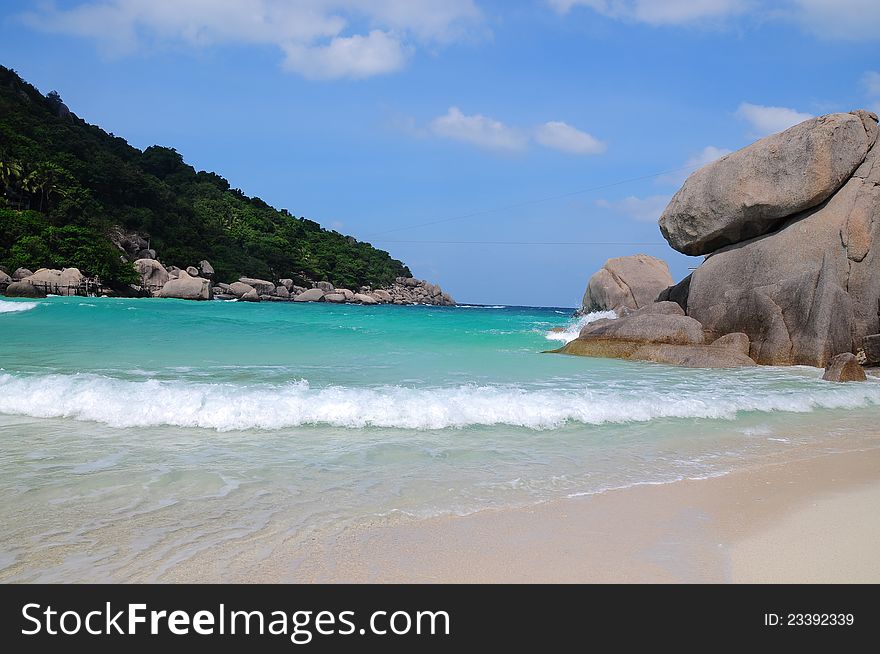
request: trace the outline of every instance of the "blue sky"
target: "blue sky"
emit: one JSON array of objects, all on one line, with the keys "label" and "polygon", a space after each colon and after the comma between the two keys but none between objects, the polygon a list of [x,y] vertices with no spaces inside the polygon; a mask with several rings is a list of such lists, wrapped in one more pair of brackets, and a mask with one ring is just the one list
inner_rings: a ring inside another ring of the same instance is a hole
[{"label": "blue sky", "polygon": [[75,113],[142,148],[156,143],[177,148],[196,168],[217,171],[247,193],[383,248],[409,264],[415,275],[436,281],[463,302],[575,306],[590,276],[608,257],[643,252],[666,258],[677,281],[699,262],[668,249],[655,223],[666,202],[692,168],[813,115],[880,105],[880,3],[875,0],[548,0],[493,2],[484,0],[81,0],[50,2],[3,2],[0,18],[0,60],[45,92],[56,88]]}]

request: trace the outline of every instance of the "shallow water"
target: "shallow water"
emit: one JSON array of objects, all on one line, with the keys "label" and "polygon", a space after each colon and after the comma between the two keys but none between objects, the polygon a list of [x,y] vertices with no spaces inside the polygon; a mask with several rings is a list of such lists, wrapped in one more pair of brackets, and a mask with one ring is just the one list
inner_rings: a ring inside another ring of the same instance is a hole
[{"label": "shallow water", "polygon": [[828,384],[811,368],[765,368],[733,371],[685,370],[662,365],[540,354],[561,344],[555,326],[576,333],[570,310],[505,307],[414,307],[64,298],[35,301],[0,300],[0,522],[0,580],[162,580],[196,558],[254,565],[280,541],[303,538],[377,516],[426,516],[519,505],[624,486],[722,474],[745,465],[826,451],[876,447],[870,430],[878,415],[880,384]]}]

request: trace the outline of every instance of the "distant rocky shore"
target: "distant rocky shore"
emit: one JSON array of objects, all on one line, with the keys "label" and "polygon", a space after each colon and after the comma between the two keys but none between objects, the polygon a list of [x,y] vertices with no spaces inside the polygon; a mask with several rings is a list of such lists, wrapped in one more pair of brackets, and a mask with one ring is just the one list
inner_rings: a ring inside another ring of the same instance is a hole
[{"label": "distant rocky shore", "polygon": [[202,300],[218,299],[223,300],[289,302],[319,302],[363,304],[424,304],[442,306],[455,305],[453,298],[438,286],[423,280],[399,277],[387,288],[373,288],[363,285],[356,290],[335,287],[328,281],[309,282],[309,286],[298,285],[291,279],[267,280],[249,277],[242,277],[230,283],[214,281],[214,269],[208,261],[202,260],[197,267],[191,266],[184,270],[176,267],[167,268],[156,259],[139,259],[134,262],[142,281],[139,290],[157,297]]},{"label": "distant rocky shore", "polygon": [[[150,259],[140,259],[134,262],[143,282],[132,289],[140,294],[155,297],[191,300],[236,300],[250,302],[270,301],[275,302],[320,302],[374,305],[380,304],[454,306],[455,300],[438,286],[424,280],[398,277],[390,287],[374,289],[364,285],[356,291],[344,288],[336,288],[328,281],[312,282],[308,288],[294,284],[292,279],[281,279],[276,282],[254,278],[244,277],[229,284],[213,281],[213,270],[207,261],[201,261],[199,268],[190,267],[185,270],[175,267],[165,268],[160,262]],[[21,268],[10,275],[0,269],[0,291],[8,296],[38,298],[48,295],[100,294],[100,286],[94,285],[95,293],[87,293],[88,281],[77,268],[53,269],[41,269],[35,272]]]},{"label": "distant rocky shore", "polygon": [[[246,277],[227,283],[216,281],[214,269],[206,259],[185,269],[172,266],[167,267],[155,258],[137,258],[132,262],[140,277],[140,283],[133,285],[131,291],[135,295],[192,300],[234,300],[250,302],[321,302],[372,305],[382,304],[451,306],[456,305],[454,299],[437,285],[413,278],[398,277],[392,285],[382,288],[362,286],[355,290],[335,287],[328,281],[308,282],[308,286],[295,284],[293,279],[281,279],[274,281]],[[23,297],[44,297],[48,294],[69,295],[94,295],[106,293],[96,281],[87,279],[77,268],[30,270],[20,268],[10,274],[0,269],[0,291],[8,296]],[[137,254],[150,254],[155,257],[155,252],[147,249],[147,242],[129,238],[125,244],[133,243]]]},{"label": "distant rocky shore", "polygon": [[878,118],[872,111],[861,110],[816,117],[724,157],[693,172],[659,218],[660,231],[673,248],[685,254],[706,256],[699,268],[674,285],[665,261],[643,254],[612,259],[590,278],[580,313],[614,310],[619,318],[598,320],[585,325],[577,338],[558,351],[562,353],[655,361],[695,367],[727,367],[757,365],[808,365],[826,368],[825,378],[836,381],[865,380],[864,366],[880,366],[880,247],[873,246],[880,241],[880,158]]}]

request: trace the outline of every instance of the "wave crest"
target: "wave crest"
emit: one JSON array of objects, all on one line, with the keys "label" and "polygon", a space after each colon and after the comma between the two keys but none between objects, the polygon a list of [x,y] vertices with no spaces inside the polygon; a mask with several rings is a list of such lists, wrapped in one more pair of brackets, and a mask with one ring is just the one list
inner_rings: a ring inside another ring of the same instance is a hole
[{"label": "wave crest", "polygon": [[0,314],[5,313],[11,313],[28,311],[37,307],[39,303],[33,302],[13,302],[0,300]]},{"label": "wave crest", "polygon": [[221,431],[256,429],[274,430],[305,425],[324,425],[347,428],[379,427],[424,430],[478,426],[505,425],[539,430],[557,428],[567,423],[593,424],[643,422],[661,418],[734,419],[738,412],[808,412],[816,409],[853,408],[880,404],[880,384],[869,383],[856,386],[807,386],[796,391],[753,388],[749,385],[723,393],[710,385],[705,388],[543,390],[501,386],[462,386],[442,388],[415,388],[392,386],[361,388],[334,386],[312,389],[306,380],[280,385],[250,385],[193,383],[176,380],[124,380],[92,374],[16,376],[0,372],[0,413],[46,418],[66,418],[103,423],[115,427],[173,426],[206,428]]},{"label": "wave crest", "polygon": [[550,331],[545,334],[545,338],[549,340],[561,341],[567,343],[578,337],[582,328],[586,325],[601,319],[615,319],[619,316],[613,311],[599,311],[593,312],[580,316],[572,322],[562,328],[561,331]]}]

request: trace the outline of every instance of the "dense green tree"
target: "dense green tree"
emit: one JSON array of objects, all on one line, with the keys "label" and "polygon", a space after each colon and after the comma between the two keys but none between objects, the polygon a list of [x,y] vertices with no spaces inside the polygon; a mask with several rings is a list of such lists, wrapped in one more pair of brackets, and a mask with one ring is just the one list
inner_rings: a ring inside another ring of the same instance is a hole
[{"label": "dense green tree", "polygon": [[[387,285],[397,276],[411,275],[404,264],[370,245],[322,228],[318,223],[272,207],[259,198],[251,198],[214,172],[197,171],[173,148],[153,146],[141,152],[122,139],[87,123],[62,108],[58,93],[45,96],[11,70],[0,66],[0,191],[7,209],[0,209],[0,263],[10,266],[25,259],[30,267],[74,265],[119,285],[129,278],[130,266],[123,265],[109,235],[120,229],[147,237],[166,264],[189,266],[204,258],[212,262],[219,279],[233,280],[241,275],[325,279],[338,286]],[[88,247],[88,239],[93,238],[95,247]]]}]

